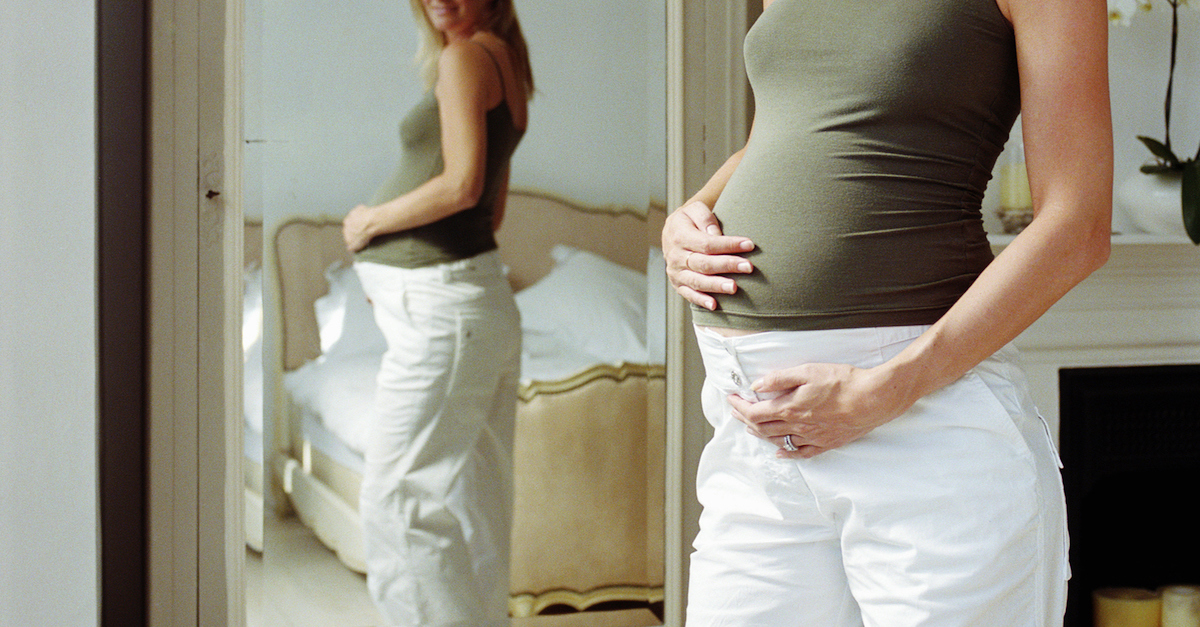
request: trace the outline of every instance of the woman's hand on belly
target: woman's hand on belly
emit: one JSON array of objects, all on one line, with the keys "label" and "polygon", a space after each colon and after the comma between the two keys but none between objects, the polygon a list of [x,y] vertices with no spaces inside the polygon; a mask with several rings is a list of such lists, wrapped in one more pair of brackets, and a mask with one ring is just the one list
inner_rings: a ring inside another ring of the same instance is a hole
[{"label": "woman's hand on belly", "polygon": [[343,221],[343,237],[347,250],[352,253],[357,252],[366,246],[372,238],[370,227],[375,212],[372,207],[358,205],[347,214]]},{"label": "woman's hand on belly", "polygon": [[750,262],[737,254],[751,251],[756,246],[746,237],[723,235],[719,223],[710,208],[702,202],[694,201],[674,211],[666,220],[662,234],[662,244],[668,278],[678,293],[691,303],[714,311],[717,301],[709,294],[733,294],[737,289],[735,281],[721,274],[750,273],[753,269]]},{"label": "woman's hand on belly", "polygon": [[[778,456],[785,458],[808,458],[852,442],[903,413],[913,403],[903,400],[908,396],[890,386],[886,375],[875,369],[863,369],[841,364],[807,364],[773,372],[753,384],[752,389],[766,400],[748,401],[735,395],[728,396],[735,417],[746,424],[748,432],[779,447]],[[785,450],[785,438],[788,434],[796,451]]]}]

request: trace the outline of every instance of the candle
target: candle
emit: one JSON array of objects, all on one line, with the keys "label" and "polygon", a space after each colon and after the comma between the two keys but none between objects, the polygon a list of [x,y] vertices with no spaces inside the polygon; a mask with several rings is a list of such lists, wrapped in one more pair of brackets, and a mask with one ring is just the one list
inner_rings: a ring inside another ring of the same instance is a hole
[{"label": "candle", "polygon": [[1162,627],[1200,627],[1200,586],[1169,586],[1161,589],[1162,607]]},{"label": "candle", "polygon": [[1002,164],[999,174],[1000,196],[1000,206],[1003,211],[1032,211],[1032,201],[1026,166],[1023,160]]},{"label": "candle", "polygon": [[1132,588],[1106,588],[1097,590],[1093,593],[1093,603],[1095,619],[1094,623],[1095,627],[1161,627],[1162,601],[1158,592]]},{"label": "candle", "polygon": [[999,205],[997,209],[997,215],[1006,234],[1015,234],[1020,232],[1032,221],[1033,215],[1031,194],[1021,140],[1019,132],[1011,138],[1000,160],[998,171],[999,195]]}]

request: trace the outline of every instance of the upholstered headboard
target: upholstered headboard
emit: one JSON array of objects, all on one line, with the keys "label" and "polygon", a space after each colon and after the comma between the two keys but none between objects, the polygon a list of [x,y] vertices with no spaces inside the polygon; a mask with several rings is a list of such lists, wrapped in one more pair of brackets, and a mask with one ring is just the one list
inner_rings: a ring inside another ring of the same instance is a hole
[{"label": "upholstered headboard", "polygon": [[[548,273],[554,263],[549,251],[558,243],[590,251],[639,272],[645,272],[648,247],[657,245],[665,213],[660,207],[644,210],[588,207],[536,192],[515,191],[509,194],[503,225],[497,235],[501,255],[509,269],[509,280],[516,292],[529,286]],[[319,354],[319,338],[312,303],[328,289],[323,277],[323,270],[338,259],[348,264],[353,260],[342,245],[340,221],[299,218],[280,226],[275,238],[281,296],[283,341],[282,356],[284,370],[293,370]]]},{"label": "upholstered headboard", "polygon": [[509,267],[509,280],[516,292],[527,287],[548,273],[553,264],[550,252],[553,247],[560,244],[591,251],[612,261],[640,272],[645,272],[648,246],[659,246],[659,236],[666,213],[661,208],[641,209],[588,207],[548,195],[524,192],[510,194],[503,224],[497,235],[501,256]]}]

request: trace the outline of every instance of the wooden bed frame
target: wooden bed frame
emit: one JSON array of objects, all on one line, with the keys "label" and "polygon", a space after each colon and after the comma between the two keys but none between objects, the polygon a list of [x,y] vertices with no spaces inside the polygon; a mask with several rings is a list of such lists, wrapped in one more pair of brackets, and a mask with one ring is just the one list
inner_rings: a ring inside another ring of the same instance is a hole
[{"label": "wooden bed frame", "polygon": [[[520,390],[514,458],[515,491],[510,610],[515,618],[535,615],[556,604],[582,610],[602,602],[658,603],[663,595],[664,373],[662,366],[626,364],[619,367],[600,365],[564,380],[529,383]],[[665,212],[584,207],[543,194],[513,191],[509,196],[505,222],[497,238],[515,290],[527,287],[546,274],[553,264],[549,252],[556,243],[589,250],[643,273],[649,246],[657,244]],[[356,509],[360,476],[305,441],[297,411],[280,392],[282,410],[276,419],[276,438],[266,455],[295,513],[351,569],[363,571],[362,532]],[[319,341],[312,303],[327,290],[323,272],[334,260],[350,261],[341,244],[340,221],[297,219],[281,226],[273,239],[278,269],[283,336],[280,369],[290,372],[318,354]]]}]

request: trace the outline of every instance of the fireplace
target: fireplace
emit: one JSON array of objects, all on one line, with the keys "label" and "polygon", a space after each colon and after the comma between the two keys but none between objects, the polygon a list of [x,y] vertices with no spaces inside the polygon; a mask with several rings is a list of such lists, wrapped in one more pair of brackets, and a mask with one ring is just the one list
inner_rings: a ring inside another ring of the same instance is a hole
[{"label": "fireplace", "polygon": [[1059,378],[1060,398],[1060,448],[1067,501],[1073,575],[1068,594],[1067,627],[1092,626],[1091,595],[1094,589],[1113,586],[1153,589],[1172,584],[1200,584],[1200,532],[1195,511],[1200,498],[1200,365],[1174,365],[1061,369]]},{"label": "fireplace", "polygon": [[[1200,247],[1139,236],[1115,236],[1110,262],[1065,297],[1015,341],[1023,355],[1033,397],[1059,441],[1065,464],[1064,479],[1068,493],[1074,575],[1069,594],[1068,627],[1090,627],[1090,592],[1094,586],[1156,586],[1162,583],[1200,583],[1200,574],[1168,573],[1122,554],[1166,551],[1139,543],[1162,539],[1164,544],[1184,542],[1200,528],[1193,517],[1190,530],[1170,529],[1188,521],[1178,513],[1185,494],[1200,498],[1194,463],[1200,456],[1194,436],[1190,443],[1172,434],[1179,421],[1196,429],[1196,411],[1200,398],[1194,386],[1182,394],[1191,418],[1179,418],[1177,401],[1158,402],[1179,395],[1173,386],[1200,381]],[[1192,480],[1187,488],[1179,488],[1186,465],[1178,459],[1192,460]],[[1127,539],[1118,547],[1109,540],[1114,534]]]}]

